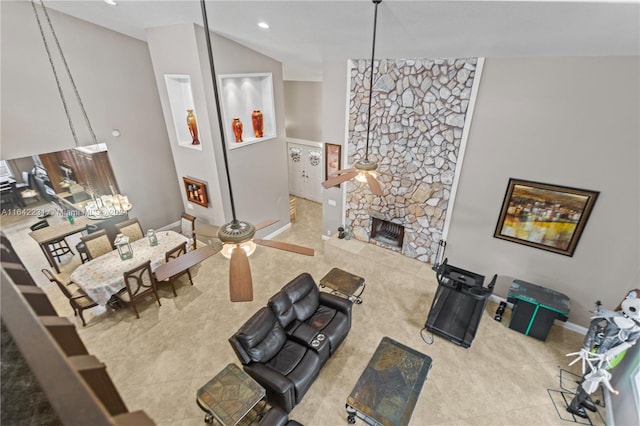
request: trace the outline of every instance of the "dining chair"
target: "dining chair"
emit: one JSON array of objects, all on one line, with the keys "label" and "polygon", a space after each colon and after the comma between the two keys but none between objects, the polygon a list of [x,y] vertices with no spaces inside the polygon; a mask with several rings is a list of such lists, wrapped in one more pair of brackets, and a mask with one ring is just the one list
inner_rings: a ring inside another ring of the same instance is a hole
[{"label": "dining chair", "polygon": [[85,292],[76,284],[72,282],[65,284],[58,280],[50,270],[43,268],[41,271],[50,282],[55,283],[69,301],[70,304],[74,312],[74,316],[80,316],[83,326],[87,326],[83,315],[83,311],[99,305],[97,303],[87,296]]},{"label": "dining chair", "polygon": [[[85,263],[90,260],[87,253],[85,244],[82,240],[76,245],[76,249],[80,257],[81,263]],[[85,236],[96,232],[100,229],[98,225],[91,224],[87,224],[82,236]]]},{"label": "dining chair", "polygon": [[[187,252],[187,242],[183,242],[183,243],[166,252],[165,255],[165,260],[167,263],[171,261],[175,261],[179,257],[183,255]],[[159,283],[166,283],[170,284],[173,290],[174,295],[177,297],[174,282],[179,278],[186,274],[188,275],[191,285],[193,285],[191,274],[189,268]]]},{"label": "dining chair", "polygon": [[138,219],[136,218],[132,218],[115,224],[115,228],[122,234],[129,237],[129,241],[132,242],[140,239],[144,237],[144,233]]},{"label": "dining chair", "polygon": [[123,276],[126,287],[116,294],[116,297],[123,302],[130,304],[137,318],[140,318],[137,306],[138,301],[144,298],[148,295],[153,294],[159,306],[161,306],[157,291],[155,276],[152,272],[151,267],[151,260],[147,261],[128,271],[124,272]]},{"label": "dining chair", "polygon": [[190,239],[189,244],[189,250],[191,251],[196,249],[197,247],[195,229],[195,223],[196,217],[186,213],[183,213],[181,217],[181,234]]},{"label": "dining chair", "polygon": [[87,257],[90,260],[94,259],[100,256],[110,252],[114,249],[105,230],[101,229],[88,235],[80,237],[81,242],[84,243]]},{"label": "dining chair", "polygon": [[[65,255],[69,253],[74,254],[71,248],[68,244],[65,238],[59,238],[61,239],[54,240],[47,243],[48,249],[52,256],[56,258],[57,262],[60,263],[60,258]],[[30,230],[33,231],[39,230],[47,227],[50,225],[46,219],[43,219],[30,226]]]}]

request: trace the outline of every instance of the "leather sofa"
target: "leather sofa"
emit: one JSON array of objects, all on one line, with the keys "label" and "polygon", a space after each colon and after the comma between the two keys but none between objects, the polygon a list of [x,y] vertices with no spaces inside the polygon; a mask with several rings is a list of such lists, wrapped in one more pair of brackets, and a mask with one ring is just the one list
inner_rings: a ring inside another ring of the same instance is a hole
[{"label": "leather sofa", "polygon": [[280,408],[274,406],[267,411],[259,422],[259,426],[302,426],[302,424],[294,420],[289,419],[287,413]]},{"label": "leather sofa", "polygon": [[276,294],[270,298],[267,305],[256,312],[229,340],[245,371],[266,389],[266,398],[270,405],[278,407],[288,413],[299,403],[319,374],[322,367],[345,339],[351,327],[352,302],[347,299],[320,291],[310,274],[304,272],[288,283]]}]

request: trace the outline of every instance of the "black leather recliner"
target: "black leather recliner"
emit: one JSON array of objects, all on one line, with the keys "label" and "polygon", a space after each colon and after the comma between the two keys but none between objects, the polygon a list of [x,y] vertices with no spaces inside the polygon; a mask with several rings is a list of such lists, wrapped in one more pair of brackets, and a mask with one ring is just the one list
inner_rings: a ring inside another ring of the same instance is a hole
[{"label": "black leather recliner", "polygon": [[346,337],[351,327],[351,315],[352,303],[348,300],[332,294],[321,292],[310,274],[304,272],[284,286],[281,291],[269,300],[268,305],[278,318],[288,335],[302,335],[302,330],[311,327],[315,333],[323,333],[330,342],[330,351],[332,355]]},{"label": "black leather recliner", "polygon": [[264,415],[260,421],[258,426],[303,426],[302,424],[294,420],[289,419],[287,413],[278,407],[274,406],[268,411]]},{"label": "black leather recliner", "polygon": [[317,376],[321,367],[320,358],[317,352],[306,346],[289,339],[275,316],[268,307],[263,307],[246,322],[229,340],[242,363],[245,371],[266,389],[267,401],[272,405],[278,406],[288,413],[302,398]]},{"label": "black leather recliner", "polygon": [[350,329],[352,302],[334,295],[319,292],[314,280],[309,274],[303,273],[289,283],[278,293],[270,299],[268,307],[263,307],[248,320],[229,340],[245,371],[266,389],[266,397],[270,405],[279,407],[288,413],[301,401],[329,357],[345,339]]}]

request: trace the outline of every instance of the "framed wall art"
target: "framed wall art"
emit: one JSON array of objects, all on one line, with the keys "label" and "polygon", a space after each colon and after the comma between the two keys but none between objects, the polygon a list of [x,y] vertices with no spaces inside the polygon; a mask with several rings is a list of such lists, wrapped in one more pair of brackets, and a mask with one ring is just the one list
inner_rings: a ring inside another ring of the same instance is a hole
[{"label": "framed wall art", "polygon": [[208,199],[206,187],[205,183],[189,178],[183,176],[183,181],[185,188],[187,198],[188,202],[191,202],[200,205],[204,207],[208,207]]},{"label": "framed wall art", "polygon": [[[331,176],[336,174],[341,168],[341,145],[335,144],[325,143],[325,181]],[[340,185],[335,186],[340,188]]]},{"label": "framed wall art", "polygon": [[495,231],[494,237],[569,256],[573,256],[576,247],[598,196],[600,192],[555,185],[534,182],[510,178]]}]

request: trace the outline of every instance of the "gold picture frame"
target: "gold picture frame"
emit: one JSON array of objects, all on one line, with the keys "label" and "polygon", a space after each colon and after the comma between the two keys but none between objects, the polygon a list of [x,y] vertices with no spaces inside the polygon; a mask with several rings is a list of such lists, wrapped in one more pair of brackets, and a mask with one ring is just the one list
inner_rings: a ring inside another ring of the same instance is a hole
[{"label": "gold picture frame", "polygon": [[495,231],[494,237],[569,256],[573,255],[584,228],[598,196],[600,192],[510,178]]}]

